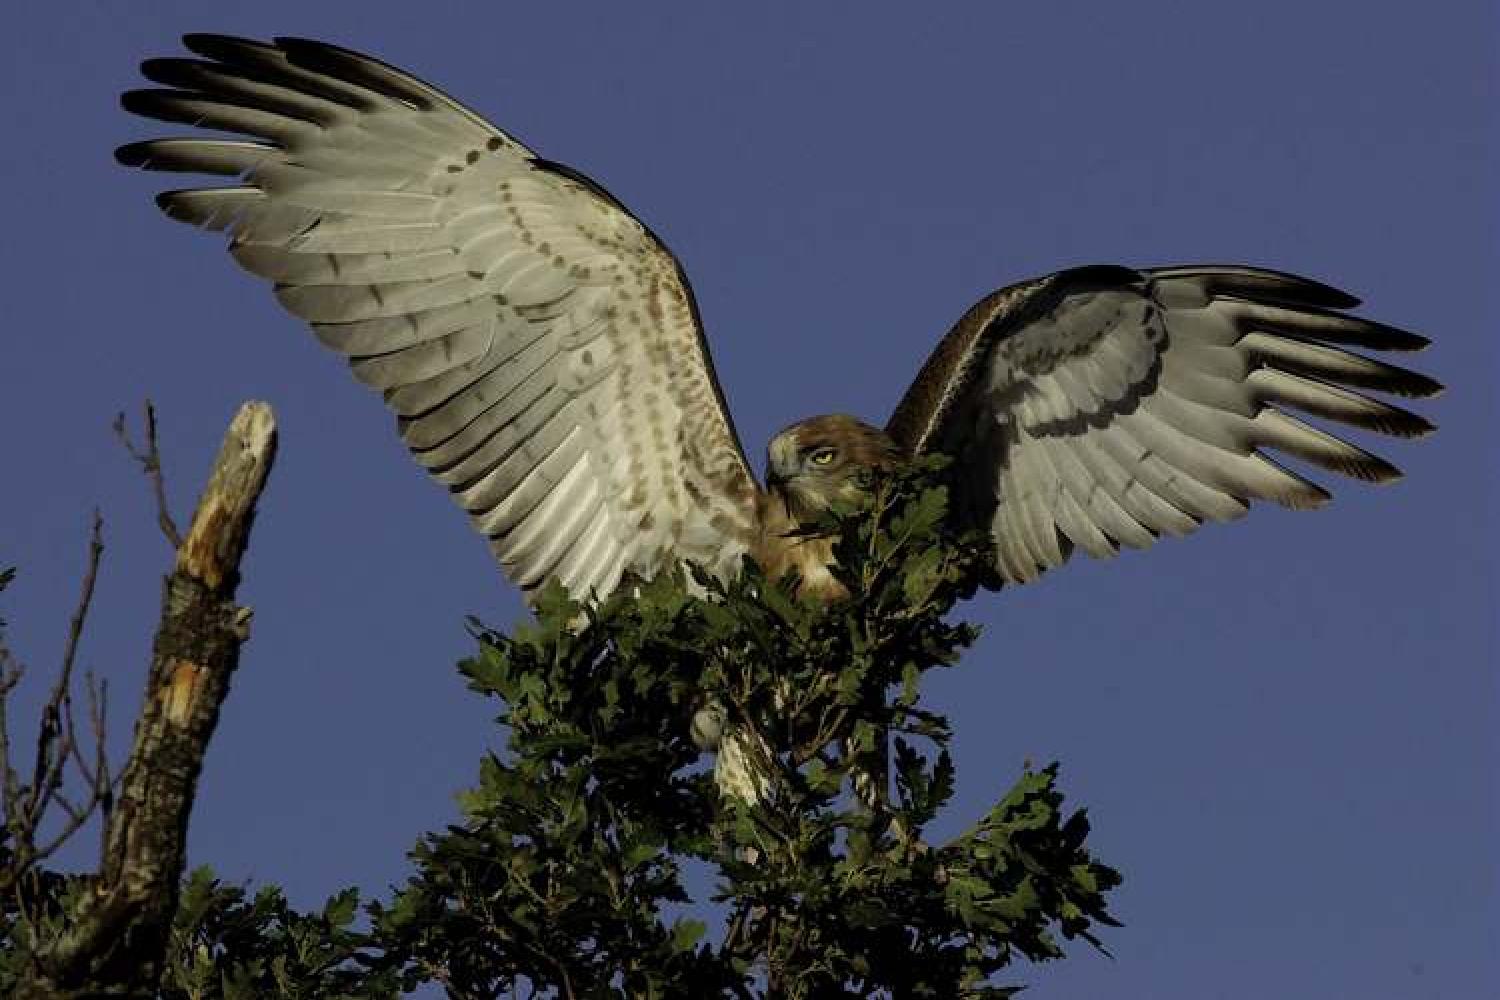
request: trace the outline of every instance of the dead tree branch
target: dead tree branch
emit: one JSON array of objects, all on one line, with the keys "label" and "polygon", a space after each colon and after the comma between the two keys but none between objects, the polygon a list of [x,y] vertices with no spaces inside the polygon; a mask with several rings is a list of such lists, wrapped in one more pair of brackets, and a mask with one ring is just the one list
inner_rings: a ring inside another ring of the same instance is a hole
[{"label": "dead tree branch", "polygon": [[170,512],[165,489],[164,475],[158,443],[156,412],[153,404],[149,399],[144,402],[144,420],[146,439],[144,447],[138,448],[129,436],[124,412],[118,413],[112,425],[115,433],[127,451],[140,465],[151,484],[156,504],[158,525],[174,549],[180,548],[182,541],[180,533]]},{"label": "dead tree branch", "polygon": [[[136,725],[133,747],[121,775],[119,796],[105,829],[102,864],[64,932],[38,949],[17,994],[18,1000],[155,995],[184,865],[188,821],[204,756],[248,631],[250,611],[235,604],[234,597],[256,507],[274,457],[276,436],[273,414],[264,403],[247,403],[235,414],[188,531],[177,547],[174,569],[165,581],[163,605],[142,709]],[[154,453],[154,420],[148,409],[148,457]]]},{"label": "dead tree branch", "polygon": [[[25,672],[6,648],[0,645],[0,772],[0,795],[9,853],[0,869],[0,897],[15,894],[35,869],[86,823],[95,812],[109,810],[112,787],[104,757],[102,695],[95,692],[92,676],[88,680],[91,722],[96,723],[92,763],[85,758],[78,737],[73,713],[72,682],[79,646],[92,604],[103,548],[101,517],[96,510],[92,517],[87,563],[78,601],[72,615],[59,672],[41,712],[30,780],[24,783],[12,765],[10,724],[3,706]],[[63,792],[70,759],[83,779],[84,796],[76,803]],[[60,827],[42,841],[43,822],[59,808],[65,816]],[[17,912],[24,913],[27,908],[18,900],[14,903]]]}]

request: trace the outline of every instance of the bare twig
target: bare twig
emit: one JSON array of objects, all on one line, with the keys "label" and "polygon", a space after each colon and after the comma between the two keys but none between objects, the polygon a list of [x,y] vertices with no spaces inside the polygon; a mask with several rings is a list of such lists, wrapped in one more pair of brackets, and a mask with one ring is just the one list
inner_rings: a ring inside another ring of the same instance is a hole
[{"label": "bare twig", "polygon": [[146,441],[144,448],[138,448],[129,436],[124,412],[117,414],[113,426],[115,433],[127,451],[140,465],[151,483],[156,504],[158,525],[174,550],[181,546],[182,539],[175,522],[170,513],[165,489],[164,476],[158,443],[156,415],[153,404],[149,399],[144,402],[144,418]]},{"label": "bare twig", "polygon": [[107,731],[103,700],[104,684],[90,672],[85,672],[84,683],[88,704],[90,730],[93,735],[92,760],[84,756],[83,744],[77,737],[71,694],[65,705],[64,719],[67,729],[71,754],[76,768],[88,787],[101,789],[106,799],[112,788],[107,759]]},{"label": "bare twig", "polygon": [[90,672],[85,678],[89,704],[90,727],[94,737],[94,764],[91,770],[91,785],[101,791],[99,804],[104,820],[107,822],[112,811],[116,779],[111,777],[108,759],[107,732],[107,703],[108,688],[106,680],[96,678]]},{"label": "bare twig", "polygon": [[55,691],[66,697],[78,648],[92,602],[100,562],[104,548],[102,535],[103,523],[101,515],[96,508],[92,517],[87,568],[78,602],[71,620],[63,657],[62,667]]}]

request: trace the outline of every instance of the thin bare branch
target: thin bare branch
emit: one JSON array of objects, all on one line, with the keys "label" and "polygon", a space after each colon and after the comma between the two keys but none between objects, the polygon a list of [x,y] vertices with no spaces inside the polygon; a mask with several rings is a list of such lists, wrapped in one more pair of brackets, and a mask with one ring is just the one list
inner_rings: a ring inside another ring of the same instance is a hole
[{"label": "thin bare branch", "polygon": [[91,783],[99,795],[99,805],[104,821],[108,822],[113,807],[114,793],[118,778],[111,776],[108,758],[107,724],[108,692],[107,680],[95,677],[91,672],[85,676],[86,690],[88,694],[90,725],[94,738],[94,762]]},{"label": "thin bare branch", "polygon": [[60,673],[54,692],[54,702],[60,703],[67,695],[78,648],[92,603],[99,566],[104,549],[102,516],[96,508],[92,516],[87,567],[78,602],[71,620]]},{"label": "thin bare branch", "polygon": [[47,859],[84,826],[94,812],[94,804],[92,800],[84,806],[75,806],[61,794],[56,794],[51,801],[59,805],[68,816],[67,820],[56,833],[33,852],[32,865],[39,864]]},{"label": "thin bare branch", "polygon": [[55,797],[56,804],[71,818],[81,821],[85,817],[82,811],[82,807],[74,804],[65,791],[59,790]]},{"label": "thin bare branch", "polygon": [[16,814],[12,818],[13,834],[29,856],[36,832],[62,784],[67,763],[73,752],[72,728],[66,721],[70,714],[71,681],[79,646],[92,603],[99,566],[104,548],[102,536],[103,522],[97,509],[92,516],[87,564],[79,598],[71,619],[60,667],[47,701],[42,707],[42,718],[38,729],[31,781],[19,798]]},{"label": "thin bare branch", "polygon": [[[72,706],[72,680],[92,604],[104,547],[102,518],[96,510],[92,517],[86,568],[55,681],[41,711],[30,783],[23,783],[13,766],[7,702],[25,672],[7,648],[0,644],[0,797],[3,801],[10,850],[4,870],[0,870],[0,892],[18,891],[35,881],[36,866],[52,855],[110,801],[112,792],[103,755],[105,744],[102,715],[95,716],[95,762],[91,765],[80,752]],[[65,791],[70,760],[82,778],[82,797],[77,800]],[[37,842],[43,826],[55,811],[65,817],[58,828],[42,843]],[[91,710],[95,703],[92,677],[89,681]],[[25,907],[19,897],[13,902],[24,915]]]},{"label": "thin bare branch", "polygon": [[146,440],[144,448],[137,447],[129,436],[124,412],[118,413],[113,423],[113,430],[127,451],[140,465],[151,484],[156,505],[158,526],[174,550],[181,547],[182,537],[170,512],[166,494],[163,467],[159,450],[156,415],[153,403],[148,398],[143,405]]},{"label": "thin bare branch", "polygon": [[62,731],[54,767],[59,780],[67,760],[71,755],[89,787],[95,786],[97,776],[80,753],[72,707],[71,683],[79,646],[92,604],[99,567],[104,549],[103,536],[103,520],[97,508],[92,514],[88,560],[79,600],[72,615],[60,670],[49,708],[55,708]]}]

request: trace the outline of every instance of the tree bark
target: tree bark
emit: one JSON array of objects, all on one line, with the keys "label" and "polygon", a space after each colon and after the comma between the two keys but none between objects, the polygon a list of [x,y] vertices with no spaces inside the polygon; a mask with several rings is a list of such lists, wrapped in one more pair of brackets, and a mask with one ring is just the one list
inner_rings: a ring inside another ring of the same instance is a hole
[{"label": "tree bark", "polygon": [[101,867],[64,933],[37,954],[17,994],[18,999],[155,996],[183,874],[188,821],[205,754],[249,628],[250,611],[235,604],[240,561],[246,549],[256,507],[274,458],[277,431],[271,409],[261,402],[243,404],[232,421],[188,531],[177,550],[173,572],[165,579],[162,615],[155,639],[143,706],[135,728],[133,747],[122,774],[119,796],[105,830]]}]

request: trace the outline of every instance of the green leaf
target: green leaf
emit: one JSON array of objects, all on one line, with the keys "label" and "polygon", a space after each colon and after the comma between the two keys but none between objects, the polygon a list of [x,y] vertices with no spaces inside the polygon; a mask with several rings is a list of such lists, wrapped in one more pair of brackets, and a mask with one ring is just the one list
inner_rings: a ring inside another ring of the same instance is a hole
[{"label": "green leaf", "polygon": [[359,893],[356,888],[346,888],[333,896],[326,902],[323,912],[323,919],[334,928],[346,927],[353,922],[358,907]]},{"label": "green leaf", "polygon": [[624,866],[628,870],[637,868],[646,863],[656,859],[661,853],[660,845],[643,841],[631,845],[626,851],[623,858]]},{"label": "green leaf", "polygon": [[687,951],[693,949],[698,941],[703,937],[707,929],[703,922],[691,919],[684,919],[676,922],[672,929],[672,947],[678,951]]},{"label": "green leaf", "polygon": [[945,557],[941,550],[933,548],[923,550],[905,565],[902,581],[903,593],[907,604],[913,607],[921,607],[931,598],[941,580],[941,574]]}]

